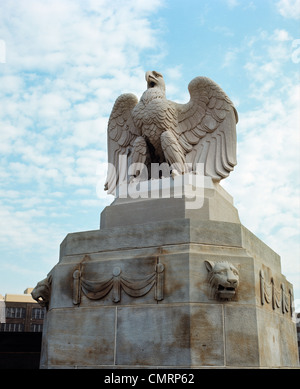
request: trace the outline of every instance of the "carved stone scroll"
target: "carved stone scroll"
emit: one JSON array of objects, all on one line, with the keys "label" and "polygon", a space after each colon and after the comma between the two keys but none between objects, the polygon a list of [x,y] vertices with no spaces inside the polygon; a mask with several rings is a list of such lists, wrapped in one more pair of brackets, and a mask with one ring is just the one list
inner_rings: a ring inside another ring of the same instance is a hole
[{"label": "carved stone scroll", "polygon": [[164,296],[163,297],[164,278],[164,265],[160,263],[156,264],[156,275],[157,273],[156,281],[155,296],[155,300],[159,301],[163,300]]},{"label": "carved stone scroll", "polygon": [[81,269],[76,269],[73,274],[73,305],[79,305],[81,301],[81,292],[88,298],[92,300],[98,300],[103,298],[110,292],[112,291],[112,300],[115,304],[121,301],[121,289],[128,295],[132,297],[140,297],[146,295],[155,286],[154,298],[157,302],[163,299],[164,274],[164,265],[160,263],[156,264],[154,272],[143,277],[130,277],[122,273],[121,267],[114,267],[110,276],[97,280],[89,280],[83,277]]},{"label": "carved stone scroll", "polygon": [[81,274],[80,270],[75,270],[73,274],[73,304],[79,304],[80,300],[80,274]]}]

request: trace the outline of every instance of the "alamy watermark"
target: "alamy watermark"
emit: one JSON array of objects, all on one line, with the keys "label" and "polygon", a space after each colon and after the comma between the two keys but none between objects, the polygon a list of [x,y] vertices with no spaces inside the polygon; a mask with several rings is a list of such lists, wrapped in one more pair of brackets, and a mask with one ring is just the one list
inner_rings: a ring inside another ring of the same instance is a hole
[{"label": "alamy watermark", "polygon": [[[185,174],[178,174],[176,166],[171,166],[167,163],[152,163],[148,167],[142,163],[135,163],[128,166],[127,156],[121,155],[119,158],[119,164],[117,169],[114,164],[107,163],[109,181],[108,186],[108,193],[113,195],[118,198],[124,199],[128,198],[135,199],[145,199],[149,198],[153,199],[162,198],[186,198],[186,209],[199,209],[203,206],[204,200],[204,163],[197,163],[193,170],[191,164],[185,164]],[[96,189],[99,198],[103,192],[103,185],[99,182]]]},{"label": "alamy watermark", "polygon": [[6,63],[6,44],[4,40],[0,39],[0,63]]}]

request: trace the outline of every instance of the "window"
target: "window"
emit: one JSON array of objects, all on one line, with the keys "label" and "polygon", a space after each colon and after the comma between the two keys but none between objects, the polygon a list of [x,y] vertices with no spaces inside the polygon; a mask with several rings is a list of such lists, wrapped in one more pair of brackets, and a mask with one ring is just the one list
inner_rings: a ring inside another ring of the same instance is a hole
[{"label": "window", "polygon": [[24,330],[24,324],[20,323],[2,323],[0,327],[0,331],[3,332],[23,332]]},{"label": "window", "polygon": [[43,328],[43,325],[41,324],[31,324],[30,329],[31,332],[42,332]]},{"label": "window", "polygon": [[26,312],[25,308],[19,307],[6,307],[6,317],[9,318],[25,318],[25,314]]},{"label": "window", "polygon": [[44,319],[44,309],[42,308],[33,308],[32,311],[32,319]]}]

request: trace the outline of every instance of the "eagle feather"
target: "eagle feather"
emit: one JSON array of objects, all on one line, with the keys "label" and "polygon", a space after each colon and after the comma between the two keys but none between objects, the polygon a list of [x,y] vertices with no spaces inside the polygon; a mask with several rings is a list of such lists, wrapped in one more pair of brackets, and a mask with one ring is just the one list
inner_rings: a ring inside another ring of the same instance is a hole
[{"label": "eagle feather", "polygon": [[[119,166],[119,156],[129,156],[135,153],[143,153],[132,158],[149,164],[167,162],[170,166],[175,163],[183,174],[187,169],[181,165],[185,163],[192,165],[192,170],[196,170],[197,163],[204,163],[204,174],[217,181],[227,177],[236,164],[236,125],[238,121],[238,114],[232,102],[222,89],[213,81],[206,77],[196,77],[189,84],[190,101],[185,104],[179,104],[166,99],[164,77],[158,71],[146,72],[147,89],[139,101],[134,94],[123,94],[117,98],[108,121],[107,137],[108,141],[108,158],[109,166],[105,188],[110,193],[115,194],[115,190],[118,184],[126,179],[128,166]],[[147,156],[145,152],[145,146],[148,150]],[[141,142],[135,142],[139,138]],[[134,146],[139,144],[139,148]]]}]

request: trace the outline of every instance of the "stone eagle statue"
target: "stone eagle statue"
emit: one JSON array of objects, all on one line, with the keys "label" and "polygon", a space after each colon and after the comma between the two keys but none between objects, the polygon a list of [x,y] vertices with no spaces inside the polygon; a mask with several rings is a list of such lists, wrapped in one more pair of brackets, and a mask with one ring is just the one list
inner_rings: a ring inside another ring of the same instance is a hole
[{"label": "stone eagle statue", "polygon": [[[165,83],[161,73],[154,71],[146,71],[147,88],[139,101],[134,94],[122,94],[116,100],[111,113],[108,124],[108,170],[105,188],[109,194],[114,194],[118,184],[125,181],[129,173],[129,180],[138,178],[140,174],[139,166],[145,165],[147,168],[152,163],[167,163],[170,167],[170,172],[172,176],[196,171],[197,163],[202,163],[204,167],[204,174],[217,181],[227,177],[236,164],[236,124],[238,120],[238,114],[232,102],[221,88],[211,79],[204,77],[196,77],[189,84],[190,101],[185,104],[180,104],[167,99],[165,93]],[[120,156],[125,156],[127,167],[119,163]]]}]

